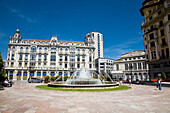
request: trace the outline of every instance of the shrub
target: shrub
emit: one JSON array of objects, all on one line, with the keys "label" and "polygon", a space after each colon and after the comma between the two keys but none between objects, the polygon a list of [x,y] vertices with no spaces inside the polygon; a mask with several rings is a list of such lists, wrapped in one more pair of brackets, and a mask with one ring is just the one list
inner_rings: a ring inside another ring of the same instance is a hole
[{"label": "shrub", "polygon": [[50,77],[50,81],[55,81],[56,79],[56,77]]},{"label": "shrub", "polygon": [[165,73],[163,71],[162,76],[163,80],[166,80],[167,78]]},{"label": "shrub", "polygon": [[48,76],[46,76],[45,79],[45,81],[49,81],[50,77]]}]

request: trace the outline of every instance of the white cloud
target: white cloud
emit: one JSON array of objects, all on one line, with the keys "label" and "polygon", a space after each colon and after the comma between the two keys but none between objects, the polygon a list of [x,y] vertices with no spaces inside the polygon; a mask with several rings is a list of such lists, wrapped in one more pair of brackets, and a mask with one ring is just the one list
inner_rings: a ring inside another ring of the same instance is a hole
[{"label": "white cloud", "polygon": [[2,32],[0,32],[0,39],[4,38],[4,37],[8,36],[8,35]]},{"label": "white cloud", "polygon": [[37,21],[34,19],[32,19],[22,14],[21,13],[21,12],[8,6],[7,7],[10,11],[23,19],[24,19],[29,22],[31,23],[35,23]]},{"label": "white cloud", "polygon": [[141,42],[141,40],[144,40],[141,38],[134,38],[136,39],[132,39],[128,40],[125,42],[124,43],[111,46],[105,49],[104,50],[105,57],[108,58],[116,59],[120,57],[121,55],[122,54],[135,50],[130,48],[133,44],[137,44]]}]

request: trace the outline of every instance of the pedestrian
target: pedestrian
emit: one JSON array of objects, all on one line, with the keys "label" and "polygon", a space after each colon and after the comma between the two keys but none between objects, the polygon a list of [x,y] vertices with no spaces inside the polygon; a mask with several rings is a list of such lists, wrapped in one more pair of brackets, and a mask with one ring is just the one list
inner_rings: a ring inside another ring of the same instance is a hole
[{"label": "pedestrian", "polygon": [[131,85],[131,79],[129,79],[129,85]]},{"label": "pedestrian", "polygon": [[159,77],[158,81],[158,85],[160,91],[161,89],[161,81]]}]

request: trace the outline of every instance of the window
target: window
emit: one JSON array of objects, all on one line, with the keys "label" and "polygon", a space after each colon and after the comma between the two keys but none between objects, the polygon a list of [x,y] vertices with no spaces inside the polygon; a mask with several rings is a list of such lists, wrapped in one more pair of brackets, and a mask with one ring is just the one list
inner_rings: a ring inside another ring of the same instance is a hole
[{"label": "window", "polygon": [[116,69],[118,72],[119,68],[119,64],[116,64]]},{"label": "window", "polygon": [[77,56],[77,61],[80,61],[80,56]]},{"label": "window", "polygon": [[30,48],[26,47],[26,51],[30,50],[28,49]]},{"label": "window", "polygon": [[165,57],[164,49],[161,50],[162,56],[162,58],[166,58]]},{"label": "window", "polygon": [[25,54],[25,60],[28,60],[28,54]]},{"label": "window", "polygon": [[47,59],[47,55],[44,55],[44,61],[48,60]]},{"label": "window", "polygon": [[92,64],[89,64],[89,68],[92,68]]},{"label": "window", "polygon": [[56,48],[51,48],[51,50],[56,50]]},{"label": "window", "polygon": [[77,64],[77,68],[80,68],[80,64]]},{"label": "window", "polygon": [[162,45],[166,45],[166,41],[164,37],[162,40]]},{"label": "window", "polygon": [[152,16],[148,18],[150,19],[148,20],[152,20]]},{"label": "window", "polygon": [[31,46],[31,51],[34,52],[36,52],[36,47],[34,45],[32,48]]},{"label": "window", "polygon": [[75,56],[70,56],[70,61],[75,61]]},{"label": "window", "polygon": [[65,63],[65,68],[67,68],[67,63]]},{"label": "window", "polygon": [[47,48],[44,48],[45,51],[47,51]]},{"label": "window", "polygon": [[60,52],[62,52],[62,50],[64,49],[60,48]]},{"label": "window", "polygon": [[128,64],[125,64],[125,70],[128,70]]},{"label": "window", "polygon": [[60,61],[62,61],[62,55],[60,55]]},{"label": "window", "polygon": [[11,60],[14,60],[14,54],[12,54],[12,56]]},{"label": "window", "polygon": [[39,55],[38,60],[41,60],[41,55]]},{"label": "window", "polygon": [[146,64],[147,63],[143,62],[143,69],[146,69]]},{"label": "window", "polygon": [[41,72],[37,72],[37,76],[41,76]]},{"label": "window", "polygon": [[36,55],[35,54],[31,54],[30,57],[31,60],[35,60],[36,59]]},{"label": "window", "polygon": [[132,70],[133,68],[132,63],[129,63],[129,70]]},{"label": "window", "polygon": [[166,35],[164,33],[164,29],[162,29],[161,31],[160,29],[161,36],[162,36]]},{"label": "window", "polygon": [[168,20],[170,20],[170,13],[168,16]]},{"label": "window", "polygon": [[44,67],[46,67],[46,63],[44,63]]},{"label": "window", "polygon": [[153,41],[154,42],[150,42],[150,46],[153,47],[155,47],[155,42]]},{"label": "window", "polygon": [[52,67],[55,67],[56,64],[54,63],[50,63],[51,68]]},{"label": "window", "polygon": [[92,62],[92,59],[90,55],[89,58],[89,62]]},{"label": "window", "polygon": [[22,60],[22,54],[20,54],[19,60]]},{"label": "window", "polygon": [[67,56],[65,56],[65,61],[67,61]]},{"label": "window", "polygon": [[76,49],[72,47],[70,50],[71,53],[75,53],[75,51]]},{"label": "window", "polygon": [[137,68],[137,67],[136,63],[133,63],[133,69],[136,70]]},{"label": "window", "polygon": [[68,52],[68,48],[67,49],[66,47],[65,52]]},{"label": "window", "polygon": [[23,47],[20,47],[20,51],[23,51]]},{"label": "window", "polygon": [[19,66],[20,67],[22,67],[22,63],[20,61]]},{"label": "window", "polygon": [[85,49],[83,49],[82,52],[85,53]]},{"label": "window", "polygon": [[25,63],[24,67],[27,67],[27,63]]},{"label": "window", "polygon": [[31,62],[30,65],[30,67],[35,67],[35,62]]},{"label": "window", "polygon": [[163,26],[163,21],[161,21],[163,20],[159,21],[159,25],[160,27]]},{"label": "window", "polygon": [[59,63],[60,68],[62,68],[62,63]]},{"label": "window", "polygon": [[156,59],[156,51],[152,51],[151,53],[152,59]]},{"label": "window", "polygon": [[80,49],[77,49],[77,52],[80,53]]},{"label": "window", "polygon": [[138,69],[141,69],[141,63],[138,63]]},{"label": "window", "polygon": [[154,39],[154,34],[152,32],[149,36],[151,41],[151,39]]},{"label": "window", "polygon": [[41,63],[38,63],[38,67],[41,67]]},{"label": "window", "polygon": [[39,50],[40,51],[43,49],[40,47]]},{"label": "window", "polygon": [[75,63],[70,63],[70,68],[75,68]]},{"label": "window", "polygon": [[11,67],[15,66],[14,65],[13,61],[12,63],[11,61]]},{"label": "window", "polygon": [[56,61],[56,56],[55,55],[51,55],[51,61]]},{"label": "window", "polygon": [[161,9],[159,12],[158,10],[158,15],[162,14],[161,13]]},{"label": "window", "polygon": [[85,56],[82,56],[82,61],[85,61]]},{"label": "window", "polygon": [[168,59],[169,55],[169,48],[166,48],[166,56]]},{"label": "window", "polygon": [[15,46],[13,46],[13,50],[15,50]]}]

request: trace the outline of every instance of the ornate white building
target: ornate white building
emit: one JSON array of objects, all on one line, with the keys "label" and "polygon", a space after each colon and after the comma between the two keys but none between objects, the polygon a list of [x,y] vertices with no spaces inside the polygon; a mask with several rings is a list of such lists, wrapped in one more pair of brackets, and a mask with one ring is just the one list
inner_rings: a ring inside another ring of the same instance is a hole
[{"label": "ornate white building", "polygon": [[118,59],[114,61],[114,66],[113,70],[116,71],[122,71],[124,76],[123,80],[127,80],[131,79],[132,81],[136,81],[137,79],[140,80],[149,80],[148,69],[149,69],[148,64],[144,63],[146,62],[145,53],[143,50],[137,50],[135,51],[129,52],[121,55],[121,58],[118,58]]},{"label": "ornate white building", "polygon": [[19,29],[18,28],[16,32],[11,38],[10,36],[10,41],[8,45],[8,52],[5,69],[6,69],[9,79],[14,80],[25,80],[29,78],[27,77],[34,77],[43,78],[48,75],[51,76],[69,76],[75,72],[75,70],[80,70],[80,67],[81,69],[83,64],[87,69],[91,70],[95,70],[95,59],[99,57],[103,57],[103,37],[101,33],[95,32],[90,33],[85,36],[85,42],[73,41],[62,41],[58,40],[56,36],[52,36],[51,40],[46,40],[26,39],[22,39]]}]

